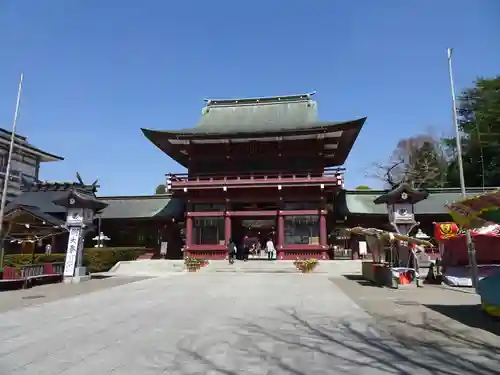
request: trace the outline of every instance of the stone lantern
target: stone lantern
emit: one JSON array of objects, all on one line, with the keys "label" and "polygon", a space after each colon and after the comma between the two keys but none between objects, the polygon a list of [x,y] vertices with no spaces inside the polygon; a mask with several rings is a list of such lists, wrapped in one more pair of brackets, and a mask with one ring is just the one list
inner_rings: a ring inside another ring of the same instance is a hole
[{"label": "stone lantern", "polygon": [[418,224],[415,219],[414,208],[415,204],[428,198],[429,193],[424,190],[416,190],[407,183],[403,183],[373,200],[375,204],[386,204],[387,206],[389,221],[397,233],[407,235]]},{"label": "stone lantern", "polygon": [[86,268],[82,266],[85,233],[90,229],[93,229],[93,221],[95,213],[102,211],[108,204],[98,200],[94,194],[96,186],[92,185],[92,190],[86,189],[88,186],[75,184],[71,189],[66,192],[63,196],[53,201],[53,203],[67,208],[67,215],[66,224],[69,234],[64,271],[64,281],[68,283],[77,283],[86,279]]},{"label": "stone lantern", "polygon": [[[419,225],[415,218],[415,204],[426,199],[429,195],[428,191],[415,189],[407,183],[403,183],[373,200],[375,204],[386,204],[387,206],[389,221],[396,233],[403,235],[409,235],[412,229]],[[403,267],[408,267],[413,257],[414,268],[417,275],[419,274],[419,260],[414,250],[405,242],[399,241],[397,246],[398,266]],[[419,286],[419,279],[417,276],[416,281]]]}]

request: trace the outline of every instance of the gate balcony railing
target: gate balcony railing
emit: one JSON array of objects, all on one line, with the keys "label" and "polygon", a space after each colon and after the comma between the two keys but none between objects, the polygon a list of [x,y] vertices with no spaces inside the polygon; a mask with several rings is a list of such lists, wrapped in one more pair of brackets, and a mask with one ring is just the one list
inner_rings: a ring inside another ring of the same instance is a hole
[{"label": "gate balcony railing", "polygon": [[190,175],[186,173],[176,174],[168,174],[166,186],[167,191],[184,190],[191,188],[205,189],[229,187],[262,186],[303,186],[312,185],[337,186],[343,186],[344,180],[344,168],[327,168],[322,172],[301,171],[287,172],[245,173],[207,174]]}]

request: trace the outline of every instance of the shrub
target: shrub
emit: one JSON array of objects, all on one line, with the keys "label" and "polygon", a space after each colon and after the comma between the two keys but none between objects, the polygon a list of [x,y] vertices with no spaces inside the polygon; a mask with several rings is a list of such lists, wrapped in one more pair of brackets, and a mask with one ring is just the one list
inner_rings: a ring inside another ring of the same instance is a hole
[{"label": "shrub", "polygon": [[137,259],[141,255],[149,251],[148,249],[144,248],[90,248],[84,250],[84,264],[87,268],[89,272],[106,272],[115,265],[118,261],[129,261]]},{"label": "shrub", "polygon": [[[84,255],[83,264],[89,272],[103,272],[107,271],[120,261],[127,261],[134,260],[141,255],[149,251],[143,248],[116,247],[118,248],[92,248],[84,249]],[[65,254],[61,253],[54,253],[49,255],[43,254],[35,254],[33,257],[32,254],[13,254],[5,255],[4,260],[4,265],[12,267],[20,267],[32,264],[33,259],[33,264],[50,263],[57,263],[65,261]]]},{"label": "shrub", "polygon": [[10,267],[19,267],[33,264],[50,263],[64,262],[65,258],[65,254],[54,253],[49,255],[41,254],[35,254],[34,256],[31,254],[10,254],[4,256],[4,265]]}]

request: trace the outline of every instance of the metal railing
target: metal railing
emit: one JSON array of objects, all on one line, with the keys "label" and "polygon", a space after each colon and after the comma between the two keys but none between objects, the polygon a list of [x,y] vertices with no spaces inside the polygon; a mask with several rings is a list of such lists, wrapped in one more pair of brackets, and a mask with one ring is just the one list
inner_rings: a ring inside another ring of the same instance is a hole
[{"label": "metal railing", "polygon": [[46,263],[44,264],[37,264],[31,265],[21,266],[19,270],[19,277],[23,279],[27,278],[40,276],[47,275],[62,274],[64,269],[64,263]]},{"label": "metal railing", "polygon": [[40,276],[44,274],[44,270],[45,270],[44,264],[34,264],[36,265],[32,265],[22,266],[20,269],[20,277],[23,278],[27,278],[36,276]]}]

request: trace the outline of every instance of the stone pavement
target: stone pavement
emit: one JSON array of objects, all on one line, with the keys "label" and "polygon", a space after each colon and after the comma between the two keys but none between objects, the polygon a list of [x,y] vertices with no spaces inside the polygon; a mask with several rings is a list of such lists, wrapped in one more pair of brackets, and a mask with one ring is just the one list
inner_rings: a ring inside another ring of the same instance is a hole
[{"label": "stone pavement", "polygon": [[29,289],[10,291],[0,293],[0,313],[21,307],[25,307],[76,296],[104,289],[108,289],[114,287],[146,279],[146,277],[118,277],[112,278],[93,279],[84,283],[74,284],[48,284]]},{"label": "stone pavement", "polygon": [[[379,330],[378,317],[373,318],[351,300],[342,290],[345,285],[337,285],[323,275],[281,274],[252,274],[200,273],[145,280],[43,304],[15,309],[0,314],[0,374],[26,375],[87,374],[147,375],[152,374],[220,374],[225,375],[248,374],[292,374],[296,375],[333,374],[496,374],[495,370],[482,359],[472,373],[468,367],[448,369],[440,367],[440,360],[431,351],[415,350],[398,336],[388,335],[384,327]],[[463,353],[459,347],[446,349],[460,362]],[[474,347],[471,355],[475,358],[486,353]]]},{"label": "stone pavement", "polygon": [[[448,374],[500,374],[500,322],[484,314],[480,308],[480,298],[469,288],[456,288],[434,285],[426,285],[422,288],[396,290],[378,287],[354,277],[352,281],[342,277],[330,280],[375,319],[377,331],[383,336],[390,336],[390,347],[381,340],[377,346],[381,350],[412,358],[431,373]],[[432,359],[439,363],[439,371],[431,372],[435,370]],[[426,362],[421,362],[421,358],[427,358]]]}]

